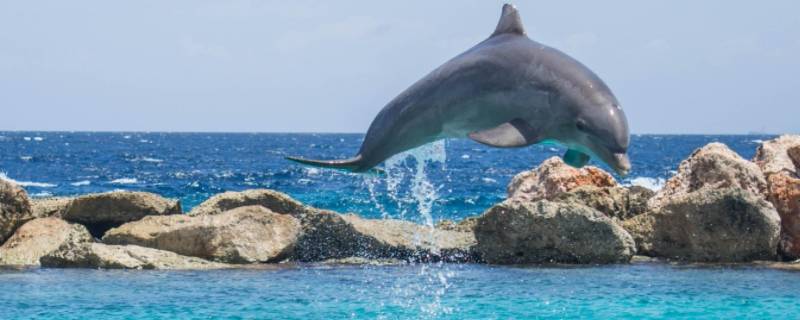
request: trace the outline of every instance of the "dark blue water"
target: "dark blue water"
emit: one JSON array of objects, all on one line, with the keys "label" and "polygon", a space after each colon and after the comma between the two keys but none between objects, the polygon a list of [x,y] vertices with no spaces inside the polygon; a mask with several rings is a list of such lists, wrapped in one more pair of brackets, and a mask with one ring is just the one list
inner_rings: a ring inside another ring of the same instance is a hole
[{"label": "dark blue water", "polygon": [[[213,319],[324,319],[353,318],[384,319],[437,318],[464,319],[587,318],[796,318],[800,313],[800,273],[748,267],[688,267],[651,264],[581,267],[499,267],[480,265],[422,264],[418,265],[371,267],[334,267],[314,265],[287,265],[258,270],[174,271],[59,270],[51,269],[0,270],[0,319]],[[454,140],[413,151],[411,157],[398,157],[388,162],[386,176],[365,176],[298,166],[282,159],[288,154],[317,158],[345,158],[355,153],[363,136],[352,134],[73,133],[27,132],[0,132],[0,173],[21,183],[34,197],[75,195],[120,189],[149,191],[182,200],[186,210],[218,192],[256,188],[277,189],[318,207],[355,212],[368,217],[390,216],[422,222],[475,215],[504,198],[506,185],[513,175],[565,150],[551,145],[514,150],[488,148],[470,141]],[[648,135],[633,136],[630,153],[633,163],[632,175],[621,182],[656,186],[671,175],[681,161],[695,149],[715,140],[725,143],[745,158],[751,158],[759,141],[770,136],[672,136]]]},{"label": "dark blue water", "polygon": [[[516,173],[534,167],[548,157],[563,154],[564,148],[552,146],[534,146],[522,149],[494,149],[466,140],[448,140],[443,146],[446,151],[426,158],[446,158],[446,162],[427,162],[425,169],[427,188],[415,188],[416,161],[411,158],[394,166],[391,178],[367,176],[299,166],[283,159],[287,154],[326,159],[350,157],[357,151],[363,136],[358,134],[168,133],[0,132],[0,172],[22,183],[33,196],[49,196],[74,195],[120,189],[149,191],[169,197],[180,198],[187,210],[214,194],[225,191],[253,188],[270,188],[285,192],[302,201],[321,208],[353,212],[370,217],[387,216],[419,220],[419,191],[433,192],[431,215],[433,219],[460,218],[481,212],[504,197],[506,185]],[[751,158],[759,141],[770,136],[634,135],[629,152],[634,167],[628,179],[622,181],[652,184],[671,175],[681,161],[695,149],[713,141],[725,143],[745,158]],[[426,159],[420,153],[431,152],[431,146],[416,155]]]},{"label": "dark blue water", "polygon": [[43,269],[24,272],[0,271],[0,318],[87,319],[335,319],[353,318],[366,319],[531,319],[598,318],[631,319],[654,318],[726,319],[737,318],[760,319],[795,319],[800,313],[800,273],[746,267],[732,268],[704,268],[646,264],[642,265],[569,268],[532,267],[528,268],[475,265],[419,265],[372,267],[288,267],[278,270],[164,271],[72,270]]}]

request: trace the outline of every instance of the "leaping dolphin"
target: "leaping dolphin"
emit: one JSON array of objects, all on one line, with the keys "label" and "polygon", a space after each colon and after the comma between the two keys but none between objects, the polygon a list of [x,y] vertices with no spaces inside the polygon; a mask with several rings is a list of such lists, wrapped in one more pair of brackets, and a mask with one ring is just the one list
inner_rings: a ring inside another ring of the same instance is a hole
[{"label": "leaping dolphin", "polygon": [[286,159],[308,165],[362,172],[369,170],[395,154],[444,138],[461,138],[465,137],[490,146],[502,148],[516,148],[544,142],[556,142],[569,148],[563,156],[564,162],[580,168],[589,161],[591,155],[599,158],[621,175],[626,175],[630,168],[627,150],[629,143],[629,131],[626,117],[617,100],[606,84],[583,64],[563,53],[527,38],[518,10],[512,5],[505,3],[497,27],[490,37],[439,67],[407,89],[387,104],[374,119],[356,156],[342,160],[314,160],[292,157]]}]

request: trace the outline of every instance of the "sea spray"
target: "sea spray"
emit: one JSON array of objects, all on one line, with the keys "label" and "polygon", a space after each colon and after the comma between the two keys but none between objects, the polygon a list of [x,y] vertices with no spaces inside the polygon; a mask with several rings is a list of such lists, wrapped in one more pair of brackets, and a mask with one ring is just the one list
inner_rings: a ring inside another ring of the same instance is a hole
[{"label": "sea spray", "polygon": [[[394,156],[386,161],[383,176],[364,176],[364,181],[371,199],[384,218],[397,218],[416,221],[432,229],[434,225],[433,206],[439,198],[439,188],[429,178],[427,171],[440,166],[441,170],[446,170],[446,143],[444,139]],[[449,280],[455,274],[446,263],[439,262],[430,264],[419,264],[418,280],[412,283],[396,282],[393,288],[394,297],[406,308],[418,308],[423,318],[435,318],[443,314],[453,313],[451,309],[442,305],[442,298],[450,287]],[[415,235],[418,245],[424,242],[437,243],[434,232],[422,232]],[[414,209],[418,215],[408,218],[409,209]],[[432,248],[433,254],[439,254],[439,248]],[[381,186],[385,186],[385,192],[381,192]],[[391,208],[395,208],[396,212],[391,212]]]}]

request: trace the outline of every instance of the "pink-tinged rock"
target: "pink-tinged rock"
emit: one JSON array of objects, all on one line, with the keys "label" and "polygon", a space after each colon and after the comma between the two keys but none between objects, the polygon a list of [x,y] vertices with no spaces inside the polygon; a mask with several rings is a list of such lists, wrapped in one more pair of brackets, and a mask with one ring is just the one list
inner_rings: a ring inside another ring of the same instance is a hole
[{"label": "pink-tinged rock", "polygon": [[544,199],[549,200],[561,194],[582,186],[611,187],[619,186],[618,184],[610,174],[596,167],[588,166],[578,169],[565,164],[559,157],[553,157],[544,161],[538,168],[517,174],[512,180],[507,189],[508,197],[520,200],[535,201]]}]

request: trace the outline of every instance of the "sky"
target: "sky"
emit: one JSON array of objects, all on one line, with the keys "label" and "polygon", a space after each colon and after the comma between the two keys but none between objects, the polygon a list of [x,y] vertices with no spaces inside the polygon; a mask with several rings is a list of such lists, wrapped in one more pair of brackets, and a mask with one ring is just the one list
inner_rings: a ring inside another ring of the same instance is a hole
[{"label": "sky", "polygon": [[[489,36],[496,25],[502,2],[490,1],[197,1],[193,0],[91,1],[0,1],[0,130],[285,132],[364,132],[383,105],[436,67]],[[800,132],[800,2],[791,0],[754,1],[673,1],[567,1],[517,1],[529,37],[577,58],[605,80],[625,108],[632,133],[697,133]]]}]

